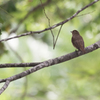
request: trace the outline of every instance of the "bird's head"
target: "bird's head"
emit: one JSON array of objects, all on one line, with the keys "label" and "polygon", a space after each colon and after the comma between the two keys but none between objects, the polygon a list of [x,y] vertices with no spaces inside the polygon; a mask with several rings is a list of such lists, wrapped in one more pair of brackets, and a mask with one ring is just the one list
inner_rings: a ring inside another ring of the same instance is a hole
[{"label": "bird's head", "polygon": [[71,30],[72,35],[79,35],[79,32],[77,30],[73,30],[72,32]]}]

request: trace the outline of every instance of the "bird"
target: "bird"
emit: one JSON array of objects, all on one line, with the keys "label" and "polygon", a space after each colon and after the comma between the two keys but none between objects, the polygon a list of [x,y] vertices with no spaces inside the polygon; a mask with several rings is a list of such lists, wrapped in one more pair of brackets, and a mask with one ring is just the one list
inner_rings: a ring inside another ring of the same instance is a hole
[{"label": "bird", "polygon": [[83,48],[85,48],[84,43],[84,41],[82,37],[77,30],[73,30],[72,32],[71,30],[72,35],[72,39],[71,40],[74,47],[83,53],[85,53],[85,49]]}]

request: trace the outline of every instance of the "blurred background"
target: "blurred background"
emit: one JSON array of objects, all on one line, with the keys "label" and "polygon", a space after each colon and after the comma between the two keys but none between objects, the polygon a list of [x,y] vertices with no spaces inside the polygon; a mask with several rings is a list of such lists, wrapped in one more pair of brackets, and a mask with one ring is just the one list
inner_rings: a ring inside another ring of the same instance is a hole
[{"label": "blurred background", "polygon": [[[63,63],[42,69],[25,77],[15,81],[11,82],[9,86],[0,97],[0,99],[5,100],[100,100],[100,49],[90,53]],[[74,29],[78,30],[83,38],[85,43],[85,47],[86,47],[100,40],[100,2],[98,2],[83,11],[77,16],[73,19],[67,23],[63,25],[55,49],[53,49],[53,41],[52,36],[50,30],[39,34],[34,34],[19,38],[10,40],[6,42],[0,42],[0,63],[2,64],[6,63],[35,62],[39,62],[43,61],[64,55],[76,51],[71,42],[72,35],[70,31],[74,30]],[[0,0],[0,39],[2,39],[18,35],[25,33],[29,31],[37,31],[42,30],[48,27],[48,21],[41,6],[41,0]],[[94,0],[42,0],[43,5],[46,13],[50,20],[51,26],[65,20],[70,17],[76,12],[80,9],[93,1]],[[2,68],[0,71],[0,78],[3,79],[12,76],[30,68]],[[52,30],[55,36],[56,37],[60,27],[58,27]],[[0,83],[1,88],[4,83]]]}]

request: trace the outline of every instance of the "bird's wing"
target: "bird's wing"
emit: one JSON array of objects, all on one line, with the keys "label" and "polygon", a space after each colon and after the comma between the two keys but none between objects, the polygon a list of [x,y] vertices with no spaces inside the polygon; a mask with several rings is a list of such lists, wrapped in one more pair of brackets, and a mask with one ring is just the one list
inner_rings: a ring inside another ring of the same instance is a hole
[{"label": "bird's wing", "polygon": [[84,42],[82,38],[80,39],[75,40],[73,37],[72,40],[73,46],[79,50],[83,51],[84,49]]}]

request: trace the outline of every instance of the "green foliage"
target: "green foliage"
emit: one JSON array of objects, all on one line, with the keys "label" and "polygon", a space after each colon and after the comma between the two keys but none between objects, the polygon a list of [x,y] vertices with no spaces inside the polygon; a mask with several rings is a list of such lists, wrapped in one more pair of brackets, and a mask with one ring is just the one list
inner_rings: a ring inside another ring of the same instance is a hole
[{"label": "green foliage", "polygon": [[[100,66],[100,51],[99,49],[95,51],[77,58],[71,60],[67,62],[46,68],[40,70],[24,78],[11,83],[4,93],[0,97],[2,100],[39,100],[99,100],[100,96],[99,94],[100,92]],[[100,15],[100,5],[98,1],[97,3],[88,8],[83,11],[76,17],[67,23],[63,25],[57,43],[56,47],[53,51],[52,38],[50,31],[47,31],[39,34],[35,34],[18,39],[13,39],[8,42],[11,47],[14,51],[9,48],[6,43],[0,43],[0,63],[17,63],[22,61],[18,57],[13,51],[17,52],[23,61],[24,62],[38,62],[57,57],[74,51],[76,49],[72,46],[71,39],[71,30],[77,29],[80,33],[84,39],[85,43],[85,47],[90,45],[94,43],[100,39],[100,19],[99,21]],[[40,0],[1,0],[0,5],[0,38],[6,38],[9,34],[10,31],[19,25],[19,29],[14,33],[10,35],[14,35],[21,34],[28,31],[38,31],[49,27],[47,19],[45,15],[42,7],[38,8],[31,13],[30,12],[25,19],[26,14],[30,11],[30,9],[34,8],[38,5],[41,4]],[[60,22],[70,17],[77,11],[94,0],[51,0],[45,7],[45,12],[49,18],[51,26]],[[21,72],[26,69],[20,68],[6,68],[0,70],[1,79],[6,78]],[[52,30],[55,36],[56,37],[60,27],[58,27]],[[22,97],[26,91],[25,99]],[[47,0],[42,0],[43,4]],[[2,87],[2,84],[0,84],[0,87]]]}]

